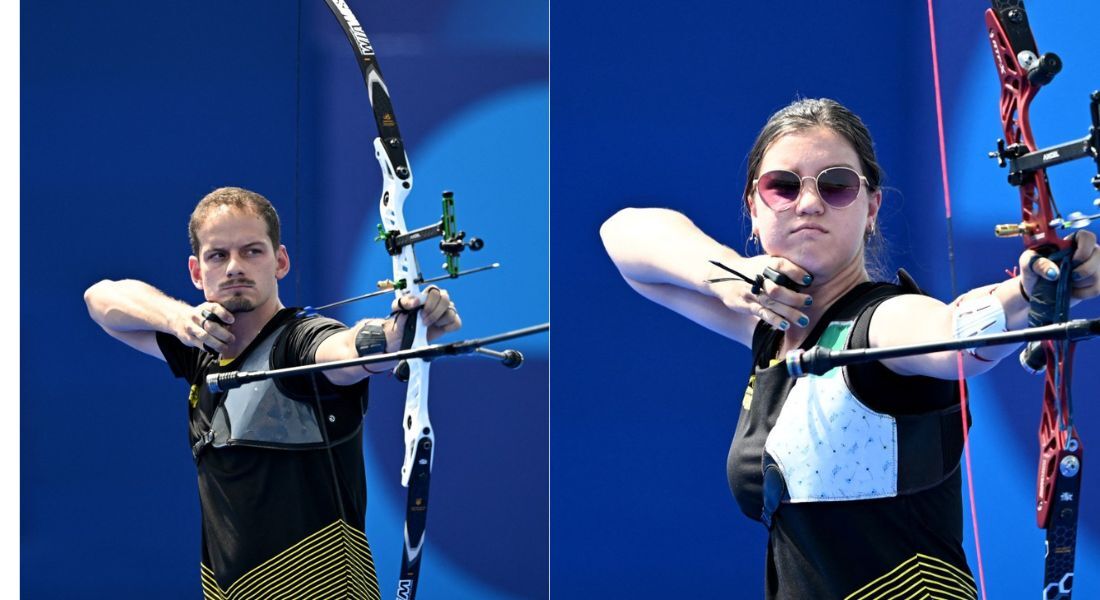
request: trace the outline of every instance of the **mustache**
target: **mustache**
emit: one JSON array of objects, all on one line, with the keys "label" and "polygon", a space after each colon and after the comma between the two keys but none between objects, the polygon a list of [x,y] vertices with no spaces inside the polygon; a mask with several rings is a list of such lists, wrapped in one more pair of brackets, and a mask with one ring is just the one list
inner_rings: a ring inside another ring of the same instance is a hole
[{"label": "mustache", "polygon": [[255,282],[253,280],[247,279],[242,278],[225,282],[219,286],[220,291],[230,287],[245,285],[250,286],[255,286]]}]

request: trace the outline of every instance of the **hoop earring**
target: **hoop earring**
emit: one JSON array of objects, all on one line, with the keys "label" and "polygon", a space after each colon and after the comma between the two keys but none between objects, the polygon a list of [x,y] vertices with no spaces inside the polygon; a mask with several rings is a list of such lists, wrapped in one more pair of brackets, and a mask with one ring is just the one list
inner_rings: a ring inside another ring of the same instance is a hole
[{"label": "hoop earring", "polygon": [[762,249],[759,237],[754,230],[746,241],[746,254],[750,254],[750,249],[753,256],[762,254]]}]

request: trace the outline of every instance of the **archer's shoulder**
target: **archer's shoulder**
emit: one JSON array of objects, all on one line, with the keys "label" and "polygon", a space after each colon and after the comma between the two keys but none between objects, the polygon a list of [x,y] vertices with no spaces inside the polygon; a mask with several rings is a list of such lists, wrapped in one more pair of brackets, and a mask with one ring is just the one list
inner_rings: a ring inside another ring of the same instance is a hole
[{"label": "archer's shoulder", "polygon": [[902,317],[906,316],[906,311],[915,311],[909,316],[916,318],[920,316],[922,310],[933,309],[939,309],[945,306],[943,302],[931,296],[921,288],[914,278],[904,269],[898,269],[896,281],[877,283],[874,292],[882,298],[878,310],[885,310],[889,312],[896,312]]},{"label": "archer's shoulder", "polygon": [[290,313],[285,316],[281,313],[273,320],[285,324],[284,337],[302,342],[319,342],[336,333],[350,329],[347,325],[336,319],[316,314],[303,316],[299,315],[287,308]]}]

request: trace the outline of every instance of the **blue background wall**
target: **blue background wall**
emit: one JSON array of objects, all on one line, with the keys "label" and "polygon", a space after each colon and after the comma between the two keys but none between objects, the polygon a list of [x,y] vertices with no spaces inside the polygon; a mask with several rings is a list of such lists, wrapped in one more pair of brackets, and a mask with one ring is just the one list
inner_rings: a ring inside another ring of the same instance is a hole
[{"label": "blue background wall", "polygon": [[[317,305],[370,289],[390,272],[389,257],[372,241],[381,177],[370,145],[376,134],[354,55],[338,24],[321,1],[288,2],[89,3],[63,0],[22,5],[22,310],[21,577],[24,598],[194,598],[200,596],[198,504],[186,436],[186,387],[162,364],[112,341],[87,317],[80,294],[97,279],[131,277],[147,281],[190,303],[202,300],[186,277],[188,214],[200,197],[219,185],[240,185],[264,193],[280,210],[293,270],[281,289],[284,303]],[[411,227],[439,220],[439,191],[455,189],[459,226],[487,241],[481,254],[466,254],[464,267],[501,261],[504,268],[448,284],[464,318],[464,330],[448,339],[488,334],[547,320],[548,92],[546,4],[483,0],[351,2],[376,48],[406,141],[416,181],[406,215]],[[529,358],[525,368],[513,372],[477,358],[438,362],[433,370],[432,410],[438,445],[422,590],[423,598],[546,598],[548,547],[547,337],[516,342]],[[366,437],[370,499],[367,526],[384,595],[392,594],[398,569],[404,489],[400,487],[402,387],[390,380],[374,384]],[[347,320],[389,313],[388,297],[334,315]],[[433,249],[420,253],[426,274],[439,274]]]},{"label": "blue background wall", "polygon": [[[725,483],[725,460],[748,373],[748,352],[635,295],[622,281],[604,253],[596,232],[602,221],[624,206],[667,206],[684,212],[712,236],[741,250],[749,231],[739,212],[746,153],[767,116],[797,97],[833,96],[859,113],[870,127],[888,176],[883,225],[895,266],[904,266],[939,299],[951,297],[925,2],[623,3],[613,8],[572,0],[554,0],[552,9],[553,342],[551,572],[555,598],[757,598],[762,596],[766,531],[740,514]],[[972,287],[999,280],[1021,251],[1020,241],[994,239],[992,225],[1019,219],[1018,196],[1004,181],[1005,173],[984,156],[1000,133],[998,90],[982,15],[987,3],[971,0],[936,4],[960,286]],[[974,474],[989,596],[996,599],[1039,596],[1044,539],[1034,523],[1033,493],[1041,383],[1008,361],[991,374],[972,381]],[[1088,132],[1087,93],[1099,87],[1100,50],[1094,42],[1100,5],[1081,0],[1028,3],[1039,48],[1060,52],[1066,69],[1038,98],[1031,114],[1040,145],[1066,141]],[[1085,466],[1077,597],[1100,597],[1098,544],[1100,476]],[[1096,443],[1100,414],[1096,401],[1098,344],[1079,347],[1076,377],[1077,416],[1086,447]],[[1053,189],[1064,210],[1086,209],[1097,194],[1088,183],[1090,164],[1054,168]],[[1096,317],[1100,307],[1096,300],[1074,314]],[[965,531],[972,565],[977,569],[968,521]]]},{"label": "blue background wall", "polygon": [[[378,249],[364,241],[373,226],[379,184],[365,94],[343,33],[319,1],[302,7],[301,75],[296,75],[297,6],[289,2],[187,3],[160,5],[63,1],[22,6],[22,580],[24,597],[197,597],[198,511],[186,438],[183,390],[162,365],[114,343],[87,319],[78,294],[99,277],[147,279],[177,298],[199,301],[186,276],[186,217],[197,198],[220,184],[246,185],[267,194],[281,211],[294,266],[283,300],[314,305],[359,290],[389,270]],[[862,115],[875,135],[890,187],[884,225],[894,259],[941,299],[950,297],[924,3],[767,4],[695,3],[611,7],[554,0],[553,21],[554,358],[551,572],[554,597],[760,597],[765,532],[738,513],[725,484],[724,462],[746,376],[747,352],[633,295],[604,256],[595,231],[603,220],[623,205],[674,206],[736,249],[748,233],[736,209],[747,149],[766,116],[796,96],[835,96]],[[450,285],[464,314],[464,337],[539,321],[546,315],[546,5],[458,0],[449,2],[352,4],[377,47],[418,179],[410,204],[410,223],[432,221],[440,188],[457,190],[459,224],[488,243],[467,265],[501,259],[506,268]],[[432,412],[439,435],[424,597],[545,597],[547,576],[546,357],[543,340],[530,340],[528,367],[511,373],[485,362],[438,363]],[[992,239],[991,224],[1017,219],[1016,196],[984,154],[998,135],[996,85],[980,15],[986,4],[970,0],[937,7],[961,285],[993,282],[1018,252],[1018,242]],[[1031,519],[1039,382],[1008,364],[973,383],[975,476],[990,596],[1014,597],[1039,585],[1043,538]],[[1028,6],[1041,49],[1060,52],[1067,66],[1032,109],[1040,144],[1084,135],[1086,94],[1096,87],[1095,4],[1077,0]],[[367,439],[371,501],[368,527],[385,593],[392,589],[398,550],[399,387],[384,381],[374,387]],[[1079,561],[1081,597],[1099,595],[1095,480],[1086,470]],[[1100,420],[1093,399],[1098,350],[1082,345],[1077,360],[1078,419],[1087,446]],[[1067,211],[1094,198],[1085,164],[1054,169],[1054,192]],[[385,312],[384,301],[340,317]],[[1075,314],[1096,317],[1100,309],[1085,304]],[[301,86],[301,124],[295,118],[297,85]]]}]

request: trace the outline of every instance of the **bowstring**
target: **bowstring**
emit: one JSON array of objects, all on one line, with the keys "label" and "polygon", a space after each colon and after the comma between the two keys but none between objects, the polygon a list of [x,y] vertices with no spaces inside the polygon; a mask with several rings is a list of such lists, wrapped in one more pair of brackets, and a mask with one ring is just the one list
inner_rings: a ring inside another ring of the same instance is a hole
[{"label": "bowstring", "polygon": [[[301,61],[302,39],[302,0],[297,0],[295,72],[295,107],[293,196],[294,200],[294,243],[295,251],[300,251],[301,245],[300,161],[301,153]],[[336,467],[334,452],[328,432],[316,374],[310,373],[310,380],[314,397],[314,408],[328,459],[333,486],[332,491],[340,518],[345,525],[350,525],[341,495],[340,480]],[[301,269],[295,272],[295,306],[301,306],[302,285],[301,280]]]},{"label": "bowstring", "polygon": [[[947,242],[950,271],[950,280],[951,294],[953,298],[958,296],[950,195],[949,187],[943,114],[934,13],[932,0],[927,0],[931,51],[937,120],[939,150],[947,234]],[[987,598],[981,549],[969,438],[968,398],[963,361],[963,354],[961,350],[957,354],[957,363],[965,465],[966,469],[968,494],[977,560],[981,598]]]}]

